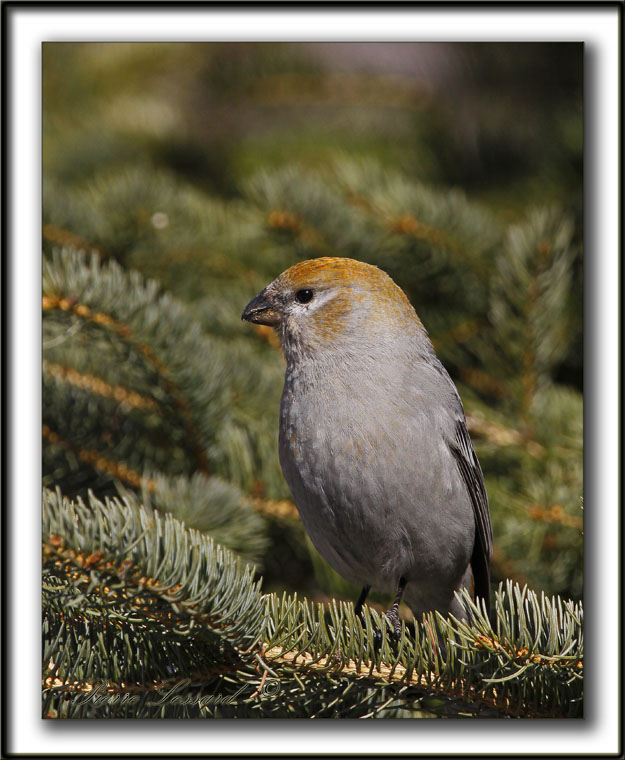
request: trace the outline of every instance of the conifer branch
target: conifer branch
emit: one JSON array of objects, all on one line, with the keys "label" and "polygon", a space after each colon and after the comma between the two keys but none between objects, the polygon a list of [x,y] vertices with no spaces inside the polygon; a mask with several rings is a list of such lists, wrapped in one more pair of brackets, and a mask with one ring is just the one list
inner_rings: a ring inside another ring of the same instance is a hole
[{"label": "conifer branch", "polygon": [[[44,714],[58,708],[60,695],[91,693],[95,689],[118,694],[159,690],[174,677],[167,669],[178,662],[176,681],[186,688],[194,678],[198,689],[214,676],[220,684],[229,672],[240,683],[259,684],[256,663],[289,686],[289,706],[305,713],[311,708],[309,690],[292,684],[335,682],[343,694],[350,684],[361,708],[380,710],[391,688],[400,702],[437,694],[464,705],[485,706],[501,714],[539,717],[577,715],[581,710],[583,647],[581,605],[542,596],[509,583],[496,594],[494,627],[465,591],[463,602],[470,607],[471,624],[430,613],[410,629],[404,623],[400,640],[395,646],[382,616],[367,606],[362,623],[350,603],[333,601],[328,607],[285,595],[260,595],[260,585],[232,554],[170,516],[117,500],[72,502],[49,491],[44,492],[44,637]],[[137,670],[130,652],[151,648],[150,668]],[[279,700],[268,700],[261,709],[279,711]]]},{"label": "conifer branch", "polygon": [[151,346],[146,343],[137,341],[129,325],[118,321],[110,315],[102,312],[93,312],[87,305],[76,302],[74,297],[68,299],[44,295],[42,304],[44,311],[56,309],[73,314],[96,325],[111,330],[123,340],[128,341],[132,347],[144,356],[156,372],[164,387],[170,395],[185,422],[189,436],[196,454],[199,470],[206,471],[207,465],[205,454],[200,446],[186,400],[170,377],[170,372],[166,365],[156,356]]}]

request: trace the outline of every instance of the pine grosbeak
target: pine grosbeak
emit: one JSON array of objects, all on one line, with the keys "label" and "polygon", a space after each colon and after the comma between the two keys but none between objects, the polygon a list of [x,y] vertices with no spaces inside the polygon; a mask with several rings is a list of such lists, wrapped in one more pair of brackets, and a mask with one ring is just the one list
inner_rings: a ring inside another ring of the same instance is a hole
[{"label": "pine grosbeak", "polygon": [[318,551],[343,578],[364,588],[355,606],[359,615],[370,587],[398,594],[387,614],[396,635],[400,629],[398,609],[402,597],[417,617],[433,609],[465,620],[468,615],[453,593],[473,581],[474,591],[489,608],[489,567],[492,550],[492,530],[483,476],[468,433],[462,404],[453,382],[438,359],[422,323],[402,290],[380,268],[346,258],[318,258],[297,264],[281,274],[246,306],[242,319],[276,328],[286,360],[286,372],[280,412],[279,449],[281,466],[304,525]]}]

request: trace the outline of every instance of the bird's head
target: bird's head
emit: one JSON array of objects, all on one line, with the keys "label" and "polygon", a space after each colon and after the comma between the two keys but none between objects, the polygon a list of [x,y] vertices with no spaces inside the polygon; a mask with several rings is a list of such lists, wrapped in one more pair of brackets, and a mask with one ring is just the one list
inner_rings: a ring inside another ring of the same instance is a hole
[{"label": "bird's head", "polygon": [[423,328],[412,306],[403,292],[386,273],[375,266],[351,259],[324,257],[298,263],[282,273],[249,303],[242,314],[242,319],[258,324],[274,326],[279,333],[283,350],[287,359],[305,355],[314,357],[325,351],[351,351],[370,346],[395,337],[412,335]]}]

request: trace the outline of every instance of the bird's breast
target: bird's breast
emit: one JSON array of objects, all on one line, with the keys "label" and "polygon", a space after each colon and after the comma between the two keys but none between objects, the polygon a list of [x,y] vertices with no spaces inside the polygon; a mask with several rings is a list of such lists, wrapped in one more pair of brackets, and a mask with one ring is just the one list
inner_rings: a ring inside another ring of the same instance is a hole
[{"label": "bird's breast", "polygon": [[392,365],[386,375],[364,368],[340,379],[299,372],[287,375],[282,398],[280,424],[280,462],[305,527],[317,549],[340,574],[355,583],[368,582],[377,587],[393,586],[399,574],[434,576],[448,571],[452,573],[466,560],[466,544],[473,532],[473,515],[469,498],[447,443],[446,427],[453,423],[439,394],[431,393],[421,376],[395,373]]},{"label": "bird's breast", "polygon": [[394,577],[395,571],[386,555],[392,545],[394,553],[401,554],[403,544],[411,552],[410,541],[394,534],[403,529],[391,516],[402,501],[401,484],[392,473],[397,461],[398,440],[395,435],[397,424],[392,411],[380,403],[380,393],[376,404],[369,403],[363,390],[316,386],[310,383],[299,384],[286,382],[282,400],[279,443],[281,465],[306,529],[318,550],[340,574],[357,584],[367,579],[376,586],[385,585],[384,576]]}]

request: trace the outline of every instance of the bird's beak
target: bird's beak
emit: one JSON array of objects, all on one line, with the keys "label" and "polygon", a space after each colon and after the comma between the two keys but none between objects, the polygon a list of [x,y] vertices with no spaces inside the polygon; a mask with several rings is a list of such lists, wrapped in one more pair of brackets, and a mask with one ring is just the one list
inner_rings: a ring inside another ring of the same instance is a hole
[{"label": "bird's beak", "polygon": [[242,314],[242,319],[256,324],[274,326],[278,324],[279,320],[279,316],[267,294],[265,289],[258,294],[246,307]]}]

